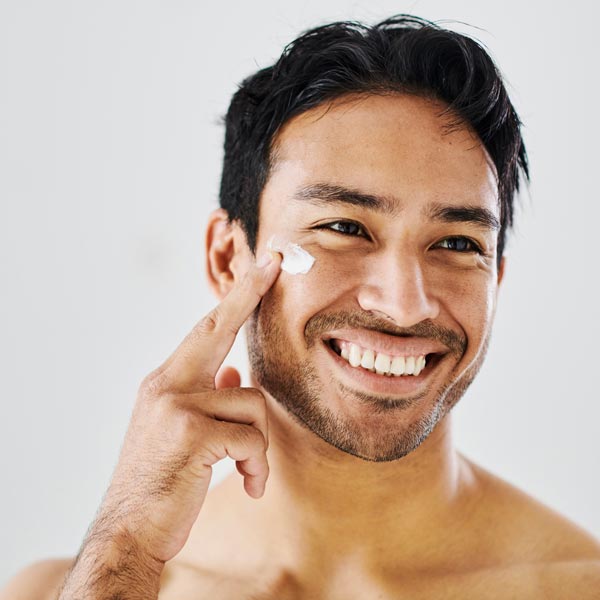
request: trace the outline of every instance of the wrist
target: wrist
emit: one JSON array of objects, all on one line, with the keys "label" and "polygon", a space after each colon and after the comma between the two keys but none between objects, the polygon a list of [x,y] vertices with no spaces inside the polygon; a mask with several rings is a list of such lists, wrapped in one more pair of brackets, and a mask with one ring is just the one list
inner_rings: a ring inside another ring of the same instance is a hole
[{"label": "wrist", "polygon": [[98,520],[88,533],[72,568],[65,580],[58,600],[105,600],[114,596],[126,600],[148,600],[158,598],[161,574],[165,563],[146,552],[132,534],[122,527],[115,527],[109,530],[99,526]]}]

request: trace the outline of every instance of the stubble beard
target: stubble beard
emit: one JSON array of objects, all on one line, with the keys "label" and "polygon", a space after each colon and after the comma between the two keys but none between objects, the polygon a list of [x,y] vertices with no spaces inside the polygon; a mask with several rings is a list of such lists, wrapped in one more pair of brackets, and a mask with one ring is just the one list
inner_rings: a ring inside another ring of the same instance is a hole
[{"label": "stubble beard", "polygon": [[[323,401],[323,387],[313,364],[308,360],[301,361],[292,353],[294,345],[286,335],[269,297],[265,296],[259,306],[248,321],[247,340],[250,367],[254,377],[266,392],[276,401],[301,425],[329,444],[344,452],[367,461],[386,462],[400,459],[415,450],[431,433],[444,416],[453,408],[469,387],[482,365],[489,343],[489,331],[477,356],[465,371],[457,375],[434,392],[428,408],[410,421],[406,416],[411,409],[423,401],[421,397],[432,396],[432,389],[419,396],[403,399],[372,396],[341,386],[338,390],[341,400],[350,403],[362,402],[372,406],[372,414],[381,418],[382,425],[375,430],[365,427],[364,421],[335,414]],[[344,325],[358,326],[364,319],[346,313],[313,317],[306,325],[307,349],[317,341],[317,332]],[[426,337],[444,338],[446,344],[450,335],[458,361],[466,350],[466,339],[461,339],[453,332],[442,332],[434,327],[424,325],[420,330],[430,332]]]}]

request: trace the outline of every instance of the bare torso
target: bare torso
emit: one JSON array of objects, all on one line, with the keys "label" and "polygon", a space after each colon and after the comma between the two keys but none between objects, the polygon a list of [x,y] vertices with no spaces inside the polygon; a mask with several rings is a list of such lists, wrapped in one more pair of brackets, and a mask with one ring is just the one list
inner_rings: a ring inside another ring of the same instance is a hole
[{"label": "bare torso", "polygon": [[[298,580],[291,574],[261,573],[251,580],[237,579],[225,571],[218,573],[205,572],[193,566],[174,561],[165,569],[161,587],[160,600],[190,599],[241,600],[362,600],[366,599],[391,600],[453,600],[504,600],[515,597],[521,600],[575,597],[582,599],[600,598],[600,563],[577,562],[528,564],[493,568],[486,570],[459,573],[439,574],[418,573],[398,575],[395,581],[377,582],[365,582],[351,576],[344,582],[314,582],[309,585]],[[574,592],[576,596],[565,596],[567,590]]]},{"label": "bare torso", "polygon": [[[261,535],[238,507],[231,506],[226,500],[241,482],[233,475],[211,490],[188,543],[174,559],[166,563],[161,579],[160,600],[363,600],[367,599],[390,600],[459,600],[553,599],[576,598],[580,600],[600,599],[600,542],[568,520],[514,487],[469,462],[486,492],[478,497],[470,516],[454,530],[440,532],[440,536],[453,537],[447,556],[433,564],[398,564],[396,569],[380,571],[373,567],[366,568],[359,557],[346,557],[344,548],[339,548],[338,556],[305,556],[301,565],[282,565],[278,550],[268,554],[252,553],[253,539],[259,540]],[[55,561],[55,591],[72,561]]]},{"label": "bare torso", "polygon": [[[241,538],[235,539],[235,529],[226,527],[223,521],[228,510],[224,500],[231,486],[240,485],[236,476],[213,489],[212,503],[207,507],[205,526],[200,525],[193,535],[206,535],[206,553],[186,548],[166,565],[161,580],[160,600],[206,599],[217,600],[281,600],[312,599],[317,600],[412,599],[455,599],[558,598],[573,597],[582,598],[600,598],[600,543],[569,521],[512,486],[472,464],[479,479],[485,482],[486,493],[478,500],[471,519],[460,526],[462,535],[456,537],[455,548],[443,562],[430,566],[400,564],[395,571],[382,572],[364,568],[359,559],[344,560],[344,548],[339,548],[339,561],[310,556],[301,567],[279,565],[277,551],[270,557],[245,556],[235,551],[248,546]],[[250,530],[240,529],[239,534],[247,539]],[[324,564],[336,564],[335,570],[324,568]],[[198,560],[199,553],[205,555],[205,560]]]}]

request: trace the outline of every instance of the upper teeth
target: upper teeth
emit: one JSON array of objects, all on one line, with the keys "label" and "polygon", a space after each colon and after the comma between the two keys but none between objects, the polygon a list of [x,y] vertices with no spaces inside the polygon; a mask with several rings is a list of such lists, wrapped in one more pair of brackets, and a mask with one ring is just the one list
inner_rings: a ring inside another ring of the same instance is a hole
[{"label": "upper teeth", "polygon": [[349,362],[352,367],[361,367],[369,370],[374,371],[378,374],[398,376],[405,375],[412,375],[417,376],[424,368],[426,363],[424,355],[410,356],[390,356],[383,353],[378,353],[370,349],[364,349],[353,343],[344,342],[340,344],[342,357]]}]

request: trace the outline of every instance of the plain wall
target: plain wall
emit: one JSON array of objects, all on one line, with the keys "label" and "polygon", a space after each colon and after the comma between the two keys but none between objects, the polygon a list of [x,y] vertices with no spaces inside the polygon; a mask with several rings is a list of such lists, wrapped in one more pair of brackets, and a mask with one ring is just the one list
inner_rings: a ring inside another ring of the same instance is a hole
[{"label": "plain wall", "polygon": [[[491,348],[479,378],[455,410],[457,447],[472,459],[534,495],[600,537],[598,342],[600,331],[598,313],[598,159],[597,6],[592,2],[572,0],[565,13],[518,1],[334,1],[207,3],[187,1],[0,1],[0,350],[3,416],[0,420],[1,507],[0,585],[20,567],[40,558],[75,555],[104,493],[119,452],[140,381],[170,354],[196,321],[214,305],[204,277],[204,229],[208,213],[216,206],[221,166],[223,129],[218,123],[240,79],[275,60],[285,44],[306,28],[336,19],[365,19],[369,24],[398,12],[410,12],[433,20],[454,19],[476,26],[452,26],[483,41],[498,63],[522,120],[532,171],[531,198],[524,196],[508,251],[508,261]],[[241,339],[227,363],[246,368]],[[214,482],[232,470],[232,463],[224,460],[215,471]]]}]

